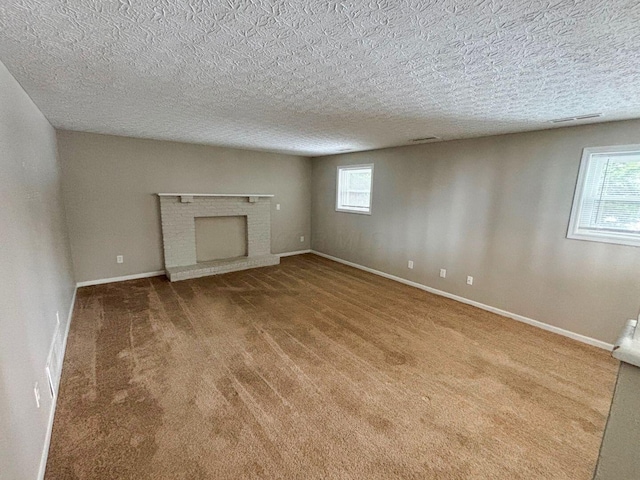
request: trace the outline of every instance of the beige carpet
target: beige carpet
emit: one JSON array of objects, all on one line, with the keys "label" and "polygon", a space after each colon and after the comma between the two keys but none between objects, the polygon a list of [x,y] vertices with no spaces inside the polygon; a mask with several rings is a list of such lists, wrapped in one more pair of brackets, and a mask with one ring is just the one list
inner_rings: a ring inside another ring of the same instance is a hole
[{"label": "beige carpet", "polygon": [[282,265],[171,284],[160,277],[79,289],[70,334],[47,469],[47,479],[582,479],[591,479],[618,366],[604,351],[465,305],[311,255],[283,258]]}]

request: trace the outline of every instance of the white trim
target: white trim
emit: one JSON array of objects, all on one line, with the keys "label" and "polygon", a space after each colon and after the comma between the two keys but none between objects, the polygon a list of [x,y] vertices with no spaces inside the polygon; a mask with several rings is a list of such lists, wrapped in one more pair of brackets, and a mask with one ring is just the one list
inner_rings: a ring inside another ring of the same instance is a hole
[{"label": "white trim", "polygon": [[160,197],[167,196],[187,196],[210,197],[266,197],[270,198],[275,196],[272,194],[213,194],[191,193],[157,193],[156,195]]},{"label": "white trim", "polygon": [[[372,215],[373,186],[374,168],[374,163],[368,164],[342,165],[336,166],[336,195],[335,212],[352,213],[364,215]],[[362,211],[355,208],[351,208],[339,207],[340,201],[339,202],[340,194],[340,171],[344,169],[345,170],[361,169],[362,168],[371,168],[371,180],[369,192],[369,205],[367,211]]]},{"label": "white trim", "polygon": [[[41,456],[40,466],[39,467],[38,480],[44,479],[49,450],[56,407],[57,403],[57,399],[60,388],[58,387],[54,393],[55,395],[52,400],[47,428],[45,435],[45,442]],[[78,287],[76,285],[72,298],[70,308],[68,313],[67,322],[63,339],[62,354],[63,363],[59,373],[62,375],[62,373],[64,362],[64,358],[66,351],[67,342],[71,324],[73,312],[75,305],[77,290]],[[62,382],[58,378],[58,386]]]},{"label": "white trim", "polygon": [[601,232],[578,228],[583,206],[583,201],[585,185],[591,163],[591,158],[593,154],[602,155],[629,152],[640,152],[640,144],[633,145],[623,145],[603,147],[587,147],[583,149],[574,195],[566,238],[570,239],[591,241],[631,246],[640,246],[640,237],[636,234],[631,233]]},{"label": "white trim", "polygon": [[[98,285],[138,279],[147,278],[164,275],[166,274],[165,270],[159,270],[161,271],[156,271],[137,274],[93,280],[78,282],[76,286],[80,287]],[[308,253],[312,253],[310,249],[302,250],[274,254],[279,257],[284,257]]]},{"label": "white trim", "polygon": [[275,255],[281,258],[291,256],[305,254],[313,252],[309,248],[305,250],[294,251],[275,254]]},{"label": "white trim", "polygon": [[345,213],[350,213],[364,215],[371,215],[371,206],[370,209],[369,211],[360,211],[351,209],[341,208],[336,207],[335,210],[336,212]]},{"label": "white trim", "polygon": [[165,273],[164,269],[159,271],[156,271],[115,277],[93,280],[78,282],[76,287],[81,287],[88,286],[104,284],[118,282],[130,280],[146,278],[164,275]]},{"label": "white trim", "polygon": [[515,320],[576,340],[583,343],[610,351],[613,349],[613,345],[584,335],[573,332],[551,325],[517,314],[510,312],[440,290],[377,270],[367,267],[316,251],[312,249],[311,253],[340,263],[384,277],[428,292],[451,299]]}]

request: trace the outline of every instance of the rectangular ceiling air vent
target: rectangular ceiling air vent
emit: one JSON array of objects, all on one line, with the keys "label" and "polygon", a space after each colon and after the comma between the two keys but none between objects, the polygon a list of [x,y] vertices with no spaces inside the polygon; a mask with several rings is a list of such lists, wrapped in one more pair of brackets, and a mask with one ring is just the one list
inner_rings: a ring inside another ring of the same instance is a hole
[{"label": "rectangular ceiling air vent", "polygon": [[561,123],[575,121],[601,117],[604,115],[601,113],[595,113],[593,114],[588,114],[572,117],[568,117],[556,119],[553,119],[548,122],[552,123]]}]

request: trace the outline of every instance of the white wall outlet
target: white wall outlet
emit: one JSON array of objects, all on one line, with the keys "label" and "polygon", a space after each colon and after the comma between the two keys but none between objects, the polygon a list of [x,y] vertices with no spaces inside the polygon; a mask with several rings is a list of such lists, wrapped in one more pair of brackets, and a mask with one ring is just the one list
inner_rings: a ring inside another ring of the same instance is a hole
[{"label": "white wall outlet", "polygon": [[276,205],[276,210],[281,210],[281,206],[278,202]]},{"label": "white wall outlet", "polygon": [[442,278],[446,278],[446,269],[440,269],[440,274],[438,275]]},{"label": "white wall outlet", "polygon": [[59,326],[60,324],[60,322],[59,311],[56,311],[56,325]]},{"label": "white wall outlet", "polygon": [[408,267],[409,269],[413,269],[414,267],[414,262],[411,260],[409,260],[408,263]]},{"label": "white wall outlet", "polygon": [[122,264],[124,262],[123,255],[118,255],[116,258],[116,260],[118,264]]},{"label": "white wall outlet", "polygon": [[34,394],[36,402],[37,408],[40,408],[40,391],[39,386],[37,381],[34,386]]},{"label": "white wall outlet", "polygon": [[304,242],[305,241],[305,237],[304,236],[300,236],[300,242]]},{"label": "white wall outlet", "polygon": [[471,276],[467,276],[467,280],[466,281],[467,285],[473,285],[473,277]]}]

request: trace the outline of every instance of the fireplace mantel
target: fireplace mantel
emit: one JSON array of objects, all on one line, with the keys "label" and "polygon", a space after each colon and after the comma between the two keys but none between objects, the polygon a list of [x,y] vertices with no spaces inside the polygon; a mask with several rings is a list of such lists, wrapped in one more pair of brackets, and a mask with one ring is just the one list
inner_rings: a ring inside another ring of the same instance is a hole
[{"label": "fireplace mantel", "polygon": [[224,197],[247,198],[250,203],[255,203],[261,198],[271,198],[275,196],[272,194],[213,194],[191,193],[158,193],[157,195],[160,197],[179,197],[182,203],[189,203],[193,202],[193,197]]},{"label": "fireplace mantel", "polygon": [[270,198],[275,196],[272,194],[217,194],[195,193],[158,193],[157,195],[161,197],[166,196],[183,196],[214,197],[266,197]]},{"label": "fireplace mantel", "polygon": [[[165,270],[171,281],[181,280],[264,266],[279,264],[279,257],[271,253],[271,224],[270,220],[271,198],[275,195],[267,194],[211,194],[189,193],[158,193],[160,204],[164,250]],[[230,216],[243,216],[247,218],[247,256],[203,262],[197,262],[195,224],[195,219],[202,217],[227,217]]]}]

